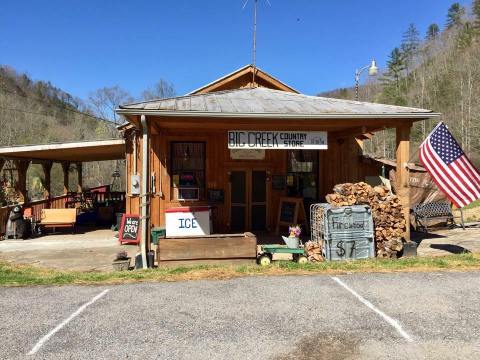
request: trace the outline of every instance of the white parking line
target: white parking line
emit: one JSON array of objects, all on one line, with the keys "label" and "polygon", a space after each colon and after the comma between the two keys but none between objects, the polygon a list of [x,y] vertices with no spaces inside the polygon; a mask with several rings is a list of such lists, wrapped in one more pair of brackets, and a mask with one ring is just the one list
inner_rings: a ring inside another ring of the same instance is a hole
[{"label": "white parking line", "polygon": [[63,321],[47,334],[38,341],[28,354],[29,355],[34,355],[51,337],[76,317],[88,307],[101,298],[110,290],[108,288],[97,295],[88,302],[83,305],[79,308],[66,319]]},{"label": "white parking line", "polygon": [[406,332],[402,328],[399,322],[387,315],[377,308],[371,303],[356,292],[347,285],[337,277],[332,277],[332,279],[352,294],[361,302],[369,308],[378,314],[388,323],[397,330],[400,335],[409,342],[413,342],[412,337]]}]

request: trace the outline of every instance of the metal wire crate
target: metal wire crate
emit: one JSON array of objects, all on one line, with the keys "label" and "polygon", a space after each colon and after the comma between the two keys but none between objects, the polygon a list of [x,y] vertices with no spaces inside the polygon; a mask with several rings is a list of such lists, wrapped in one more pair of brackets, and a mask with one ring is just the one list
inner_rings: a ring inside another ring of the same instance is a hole
[{"label": "metal wire crate", "polygon": [[374,257],[374,231],[373,220],[370,207],[366,205],[356,205],[340,207],[333,207],[329,204],[323,203],[311,204],[310,212],[311,240],[322,244],[322,252],[325,258],[329,260],[357,259],[370,257]]}]

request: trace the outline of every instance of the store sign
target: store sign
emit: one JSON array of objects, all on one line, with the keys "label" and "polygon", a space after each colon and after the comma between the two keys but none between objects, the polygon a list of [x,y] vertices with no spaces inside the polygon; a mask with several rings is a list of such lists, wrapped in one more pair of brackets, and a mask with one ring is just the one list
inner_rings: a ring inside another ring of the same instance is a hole
[{"label": "store sign", "polygon": [[312,132],[290,131],[228,131],[228,149],[293,149],[314,150],[327,149],[327,132]]},{"label": "store sign", "polygon": [[231,159],[238,160],[261,160],[265,159],[265,150],[263,149],[258,149],[252,148],[254,149],[230,149],[230,155]]}]

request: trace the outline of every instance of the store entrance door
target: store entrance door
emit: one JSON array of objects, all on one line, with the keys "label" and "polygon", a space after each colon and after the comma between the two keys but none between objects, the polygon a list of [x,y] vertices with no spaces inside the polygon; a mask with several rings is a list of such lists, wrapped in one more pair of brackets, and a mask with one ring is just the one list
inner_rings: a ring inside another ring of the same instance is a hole
[{"label": "store entrance door", "polygon": [[287,180],[287,195],[293,197],[299,197],[303,198],[307,218],[310,218],[309,211],[311,204],[317,202],[318,196],[318,176],[319,156],[318,151],[310,150],[295,150],[288,152],[288,160],[287,167],[288,171]]},{"label": "store entrance door", "polygon": [[267,231],[267,172],[264,170],[235,170],[230,172],[230,230],[233,232],[256,231]]}]

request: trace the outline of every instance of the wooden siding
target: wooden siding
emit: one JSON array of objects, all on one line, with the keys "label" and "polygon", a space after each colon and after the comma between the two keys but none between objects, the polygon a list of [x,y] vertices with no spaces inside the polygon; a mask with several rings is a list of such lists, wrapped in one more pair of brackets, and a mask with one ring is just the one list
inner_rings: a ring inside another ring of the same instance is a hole
[{"label": "wooden siding", "polygon": [[[252,65],[246,66],[236,71],[231,74],[216,80],[211,83],[193,91],[191,94],[198,94],[242,88],[259,86],[274,89],[290,92],[297,93],[297,91],[287,85],[276,79],[272,76],[258,68],[255,69]],[[255,70],[255,83],[253,83],[253,73]]]},{"label": "wooden siding", "polygon": [[[271,231],[275,229],[280,197],[286,196],[286,189],[282,191],[272,189],[271,176],[275,174],[287,175],[287,150],[266,150],[265,160],[232,160],[227,145],[227,130],[221,129],[215,129],[188,131],[184,129],[170,129],[156,128],[150,142],[150,174],[155,173],[156,191],[151,197],[151,226],[165,226],[164,210],[172,207],[206,205],[207,201],[179,201],[174,198],[169,164],[170,160],[170,143],[174,141],[200,141],[206,143],[206,156],[205,181],[206,189],[210,188],[221,189],[225,190],[225,202],[216,206],[213,226],[216,233],[230,233],[229,222],[230,205],[229,180],[229,172],[235,170],[267,170],[267,192],[268,196],[267,221],[267,230]],[[372,168],[363,166],[361,158],[361,148],[354,136],[329,138],[329,149],[319,151],[319,201],[324,201],[324,196],[331,191],[334,185],[338,183],[364,180],[365,175],[378,175],[377,171],[371,174]],[[126,140],[127,155],[126,160],[127,172],[127,212],[139,214],[139,197],[130,195],[130,176],[133,172],[133,146],[131,140]],[[139,175],[141,171],[141,141],[138,140],[137,151],[138,155],[137,168]]]}]

